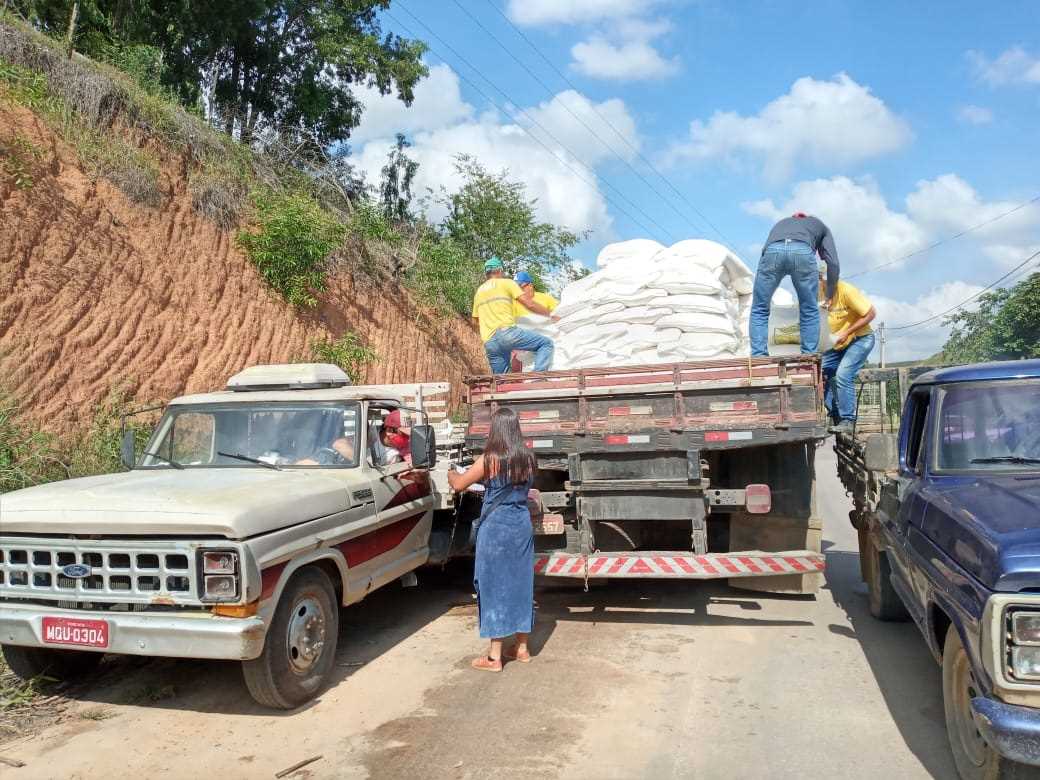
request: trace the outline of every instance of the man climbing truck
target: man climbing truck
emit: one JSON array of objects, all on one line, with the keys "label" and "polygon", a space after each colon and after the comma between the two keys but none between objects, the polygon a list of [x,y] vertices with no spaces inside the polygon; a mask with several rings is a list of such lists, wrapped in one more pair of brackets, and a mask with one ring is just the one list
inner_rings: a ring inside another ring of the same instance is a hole
[{"label": "man climbing truck", "polygon": [[501,405],[511,407],[518,415],[529,446],[537,455],[539,470],[535,481],[536,573],[583,579],[618,577],[729,579],[739,587],[769,592],[812,593],[818,589],[824,562],[820,549],[822,525],[816,513],[814,457],[817,444],[826,436],[819,358],[810,355],[786,358],[772,357],[729,359],[618,368],[596,368],[467,378],[470,418],[466,445],[478,453],[486,442],[492,412]]},{"label": "man climbing truck", "polygon": [[898,386],[903,404],[899,432],[882,432],[887,415],[874,416],[859,410],[856,431],[836,435],[839,476],[854,500],[851,519],[858,532],[862,575],[868,586],[870,612],[881,621],[913,618],[941,669],[947,734],[958,771],[964,780],[1040,777],[1040,359],[933,370],[904,368],[865,370],[859,377],[866,384],[885,381]]}]

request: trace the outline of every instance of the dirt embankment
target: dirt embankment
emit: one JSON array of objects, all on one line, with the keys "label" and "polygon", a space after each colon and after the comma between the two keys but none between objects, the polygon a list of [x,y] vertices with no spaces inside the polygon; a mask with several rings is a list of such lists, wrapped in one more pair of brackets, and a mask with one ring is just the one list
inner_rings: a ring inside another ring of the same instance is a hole
[{"label": "dirt embankment", "polygon": [[312,339],[337,337],[348,329],[359,333],[377,352],[380,359],[366,370],[364,382],[452,381],[458,400],[458,382],[464,374],[487,371],[479,337],[462,318],[430,325],[420,322],[410,296],[397,286],[377,287],[344,271],[335,273],[321,305],[313,312],[297,312],[264,286],[254,269],[234,243],[234,233],[222,231],[192,210],[183,163],[165,158],[161,171],[162,203],[155,209],[134,204],[109,183],[92,179],[69,148],[27,109],[0,101],[0,140],[27,139],[43,153],[32,165],[32,186],[18,188],[12,176],[0,171],[0,349],[5,383],[16,395],[29,415],[51,431],[81,424],[112,386],[126,382],[139,401],[163,401],[179,393],[219,388],[231,374],[248,365],[305,359]]}]

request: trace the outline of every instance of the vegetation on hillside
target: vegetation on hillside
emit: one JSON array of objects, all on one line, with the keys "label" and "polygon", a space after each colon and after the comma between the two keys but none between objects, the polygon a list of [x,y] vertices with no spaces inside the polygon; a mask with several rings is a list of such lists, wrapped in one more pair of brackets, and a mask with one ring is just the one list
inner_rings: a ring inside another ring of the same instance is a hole
[{"label": "vegetation on hillside", "polygon": [[[124,387],[113,387],[105,399],[94,408],[89,426],[61,437],[39,430],[22,418],[18,403],[4,387],[0,386],[0,494],[50,481],[113,472],[121,469],[121,416],[130,410],[129,395]],[[150,428],[139,418],[131,418],[130,427],[134,430],[139,450],[146,443]]]},{"label": "vegetation on hillside", "polygon": [[[369,187],[351,165],[345,140],[361,118],[361,108],[349,87],[368,83],[409,103],[416,83],[425,73],[422,42],[380,35],[377,13],[389,0],[299,2],[286,0],[236,0],[216,6],[137,0],[82,0],[72,39],[73,47],[100,61],[68,55],[63,44],[73,0],[12,0],[0,22],[0,98],[28,106],[76,149],[90,172],[110,180],[137,202],[160,207],[160,161],[168,153],[186,160],[193,207],[224,229],[235,229],[237,241],[269,286],[291,304],[306,308],[318,304],[329,273],[338,268],[407,284],[432,311],[467,316],[484,260],[497,253],[512,271],[524,266],[542,285],[549,279],[561,284],[581,273],[567,252],[583,237],[536,218],[536,202],[505,172],[489,172],[475,159],[460,155],[456,166],[461,186],[416,198],[412,188],[418,168],[402,135],[391,148],[379,182]],[[0,138],[5,171],[24,187],[32,180],[24,153]]]},{"label": "vegetation on hillside", "polygon": [[1040,272],[1034,272],[1010,288],[999,288],[983,294],[978,298],[978,307],[971,311],[961,309],[945,320],[943,324],[950,324],[954,327],[940,354],[941,362],[948,364],[961,364],[997,360],[1040,358]]}]

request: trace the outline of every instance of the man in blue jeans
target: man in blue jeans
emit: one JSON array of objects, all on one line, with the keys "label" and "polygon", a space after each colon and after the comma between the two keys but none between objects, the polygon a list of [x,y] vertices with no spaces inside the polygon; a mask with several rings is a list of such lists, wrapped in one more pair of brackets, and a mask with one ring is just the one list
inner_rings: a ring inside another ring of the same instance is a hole
[{"label": "man in blue jeans", "polygon": [[758,265],[754,284],[752,305],[749,318],[749,335],[752,356],[768,356],[768,326],[771,298],[785,277],[790,276],[798,298],[801,352],[807,354],[817,352],[820,332],[816,265],[816,253],[827,267],[827,298],[832,297],[838,284],[839,266],[834,240],[827,226],[819,219],[799,212],[778,222],[771,230]]},{"label": "man in blue jeans", "polygon": [[474,297],[472,316],[479,328],[492,373],[504,374],[510,371],[510,359],[513,351],[529,351],[535,353],[534,371],[545,371],[551,367],[554,351],[554,343],[548,338],[517,326],[516,309],[513,302],[519,301],[526,310],[545,316],[551,316],[550,310],[534,300],[534,287],[525,292],[515,281],[504,276],[504,265],[498,257],[492,257],[484,265],[486,281],[478,287]]},{"label": "man in blue jeans", "polygon": [[[859,290],[847,282],[839,281],[833,295],[827,297],[823,305],[828,311],[828,325],[834,341],[834,347],[823,354],[821,362],[825,391],[824,403],[833,423],[832,432],[852,433],[857,415],[857,402],[854,379],[867,360],[875,345],[875,336],[870,325],[876,315],[876,309]],[[826,294],[825,269],[821,264],[819,271],[819,293]]]}]

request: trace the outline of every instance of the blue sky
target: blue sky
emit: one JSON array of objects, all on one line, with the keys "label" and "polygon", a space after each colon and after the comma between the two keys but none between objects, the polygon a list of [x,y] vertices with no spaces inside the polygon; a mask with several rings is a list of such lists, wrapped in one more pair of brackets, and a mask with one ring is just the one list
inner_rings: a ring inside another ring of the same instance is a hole
[{"label": "blue sky", "polygon": [[[383,20],[387,29],[428,41],[431,72],[411,108],[370,92],[364,96],[368,112],[351,145],[360,167],[375,177],[394,132],[403,131],[413,140],[422,186],[452,185],[451,156],[465,151],[525,182],[546,218],[591,233],[575,254],[590,267],[604,243],[646,236],[666,244],[688,237],[720,238],[691,210],[690,202],[717,227],[727,243],[752,267],[772,220],[797,208],[817,214],[832,226],[845,276],[895,258],[995,217],[1040,194],[1040,10],[1035,2],[967,3],[754,2],[619,0],[458,0],[395,0]],[[884,270],[855,278],[890,325],[909,323],[956,305],[1040,249],[1040,202],[991,225]],[[893,360],[934,353],[946,336],[943,328],[932,326],[902,333],[891,341]],[[513,59],[518,57],[548,89]]]}]

